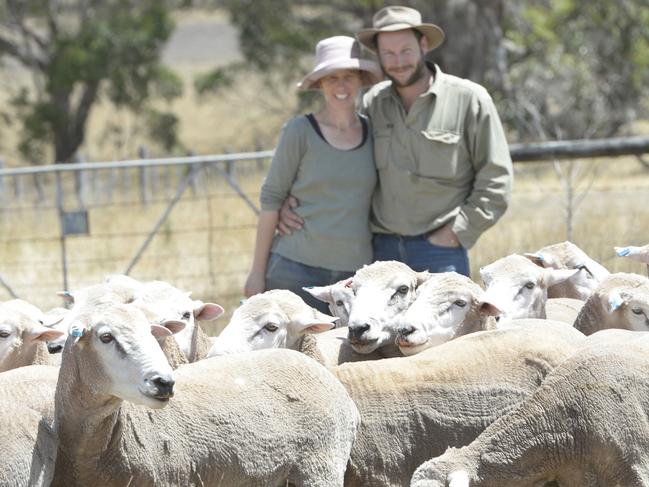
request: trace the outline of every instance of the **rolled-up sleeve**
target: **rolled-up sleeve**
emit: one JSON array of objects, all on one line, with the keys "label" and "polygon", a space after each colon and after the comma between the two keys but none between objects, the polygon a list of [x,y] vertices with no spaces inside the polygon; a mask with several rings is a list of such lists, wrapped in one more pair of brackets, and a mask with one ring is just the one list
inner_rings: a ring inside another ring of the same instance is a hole
[{"label": "rolled-up sleeve", "polygon": [[453,229],[464,248],[471,248],[483,232],[495,224],[507,209],[511,195],[513,180],[513,168],[508,146],[503,128],[495,106],[489,94],[484,90],[474,98],[466,121],[465,132],[468,136],[467,144],[475,173],[473,188],[455,219]]},{"label": "rolled-up sleeve", "polygon": [[289,192],[297,174],[301,159],[305,149],[305,139],[301,124],[296,119],[292,119],[283,127],[280,138],[273,157],[269,171],[262,185],[260,195],[261,210],[272,211],[280,209]]}]

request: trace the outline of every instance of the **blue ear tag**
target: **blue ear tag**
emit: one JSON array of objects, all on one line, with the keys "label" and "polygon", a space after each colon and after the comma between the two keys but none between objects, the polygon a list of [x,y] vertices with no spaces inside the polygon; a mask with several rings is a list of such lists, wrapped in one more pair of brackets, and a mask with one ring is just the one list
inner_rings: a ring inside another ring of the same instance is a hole
[{"label": "blue ear tag", "polygon": [[546,259],[543,254],[537,254],[537,257],[539,261],[544,262],[546,261]]},{"label": "blue ear tag", "polygon": [[621,248],[618,248],[616,251],[617,255],[623,257],[629,255],[631,251],[630,247],[625,247]]},{"label": "blue ear tag", "polygon": [[615,311],[625,302],[619,294],[617,294],[609,297],[609,305],[611,309],[611,311]]},{"label": "blue ear tag", "polygon": [[69,330],[69,335],[78,338],[82,337],[84,332],[83,328],[76,326],[71,326]]},{"label": "blue ear tag", "polygon": [[241,305],[243,305],[246,301],[246,299],[241,299],[239,303]]}]

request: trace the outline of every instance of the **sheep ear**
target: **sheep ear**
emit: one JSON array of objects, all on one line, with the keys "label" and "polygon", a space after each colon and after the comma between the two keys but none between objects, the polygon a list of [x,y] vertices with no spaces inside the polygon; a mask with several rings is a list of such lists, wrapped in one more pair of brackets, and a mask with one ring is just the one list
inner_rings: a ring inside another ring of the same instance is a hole
[{"label": "sheep ear", "polygon": [[577,269],[547,269],[544,278],[547,288],[554,285],[565,281],[569,279],[581,271],[578,267]]},{"label": "sheep ear", "polygon": [[58,324],[59,323],[65,318],[65,315],[59,316],[51,316],[45,315],[43,321],[43,325],[47,327],[51,327]]},{"label": "sheep ear", "polygon": [[302,287],[302,289],[321,301],[328,303],[333,302],[331,294],[331,285],[327,286],[320,286]]},{"label": "sheep ear", "polygon": [[544,259],[543,254],[537,253],[524,253],[523,256],[525,257],[535,264],[540,267],[545,267],[544,264]]},{"label": "sheep ear", "polygon": [[164,338],[168,336],[171,336],[173,333],[170,329],[164,326],[153,324],[149,326],[151,326],[151,332],[155,338]]},{"label": "sheep ear", "polygon": [[56,294],[63,299],[64,303],[67,304],[73,304],[74,302],[74,296],[72,292],[70,291],[58,291]]},{"label": "sheep ear", "polygon": [[63,331],[50,328],[43,325],[37,325],[39,326],[34,326],[28,331],[27,335],[30,339],[34,340],[43,341],[51,341],[65,334]]},{"label": "sheep ear", "polygon": [[[171,334],[175,334],[183,330],[186,326],[186,325],[183,321],[177,320],[168,320],[163,322],[159,325],[165,328],[171,332]],[[153,329],[152,332],[153,334]]]},{"label": "sheep ear", "polygon": [[220,316],[224,313],[224,308],[217,304],[211,303],[206,303],[198,302],[199,306],[192,311],[196,320],[203,321],[210,321],[214,320]]},{"label": "sheep ear", "polygon": [[313,313],[304,313],[298,316],[293,322],[296,325],[298,333],[302,334],[311,333],[321,333],[329,330],[335,328],[335,323],[339,318],[327,315],[317,310],[313,309]]},{"label": "sheep ear", "polygon": [[479,306],[479,313],[490,316],[498,316],[502,313],[501,309],[492,303],[491,302],[483,301]]},{"label": "sheep ear", "polygon": [[624,304],[625,300],[623,294],[619,292],[615,291],[609,295],[608,302],[608,313],[612,313],[618,309]]},{"label": "sheep ear", "polygon": [[427,271],[422,271],[424,272],[417,272],[417,287],[419,286],[428,280],[432,275],[433,274]]},{"label": "sheep ear", "polygon": [[492,279],[491,275],[486,268],[487,267],[481,267],[479,270],[480,277],[483,282],[484,285],[488,287]]}]

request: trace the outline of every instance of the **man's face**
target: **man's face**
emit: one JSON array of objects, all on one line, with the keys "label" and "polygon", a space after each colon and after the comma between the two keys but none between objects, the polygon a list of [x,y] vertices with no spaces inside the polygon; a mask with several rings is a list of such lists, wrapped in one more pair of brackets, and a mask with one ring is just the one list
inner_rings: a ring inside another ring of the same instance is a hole
[{"label": "man's face", "polygon": [[426,48],[426,40],[424,36],[418,41],[413,29],[408,29],[392,32],[382,32],[378,34],[377,39],[378,52],[381,65],[386,75],[393,83],[397,87],[407,87],[415,83],[425,75],[424,52]]}]

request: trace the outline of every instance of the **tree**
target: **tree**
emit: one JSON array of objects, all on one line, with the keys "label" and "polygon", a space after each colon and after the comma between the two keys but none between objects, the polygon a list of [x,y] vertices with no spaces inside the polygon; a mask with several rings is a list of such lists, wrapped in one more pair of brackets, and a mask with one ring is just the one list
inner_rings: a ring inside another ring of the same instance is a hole
[{"label": "tree", "polygon": [[32,88],[22,87],[10,99],[22,127],[20,150],[30,160],[43,160],[50,152],[55,162],[70,162],[84,140],[87,121],[94,104],[104,96],[117,107],[125,107],[138,113],[147,113],[150,119],[159,124],[163,119],[169,128],[176,126],[167,113],[157,113],[150,101],[157,97],[170,101],[181,93],[181,83],[178,77],[159,63],[160,51],[174,29],[165,2],[153,0],[89,0],[73,2],[58,0],[6,0],[0,7],[0,56],[12,58],[30,72]]},{"label": "tree", "polygon": [[[417,8],[425,21],[437,23],[446,31],[446,40],[442,47],[430,53],[430,59],[440,65],[444,71],[485,85],[495,99],[506,126],[522,140],[604,137],[624,131],[631,120],[646,114],[648,107],[640,102],[649,98],[649,11],[646,0],[595,0],[588,2],[573,0],[532,0],[528,2],[497,0],[411,0],[398,3]],[[389,2],[373,0],[221,0],[217,3],[229,10],[233,24],[239,28],[241,49],[247,63],[237,65],[237,72],[255,71],[284,73],[285,79],[295,81],[309,68],[300,64],[304,56],[312,54],[317,39],[334,34],[352,34],[363,26],[370,26],[373,14]],[[225,80],[231,82],[232,72],[222,67],[219,76],[212,76],[213,86],[223,86]],[[209,89],[209,84],[203,84],[203,90]]]},{"label": "tree", "polygon": [[559,139],[608,137],[627,130],[630,121],[646,115],[648,106],[642,104],[649,93],[649,12],[647,0],[623,0],[613,3],[603,0],[584,2],[573,0],[534,0],[530,2],[511,2],[504,26],[505,35],[509,43],[509,61],[508,84],[503,92],[505,118],[511,127],[516,129],[521,139]]}]

